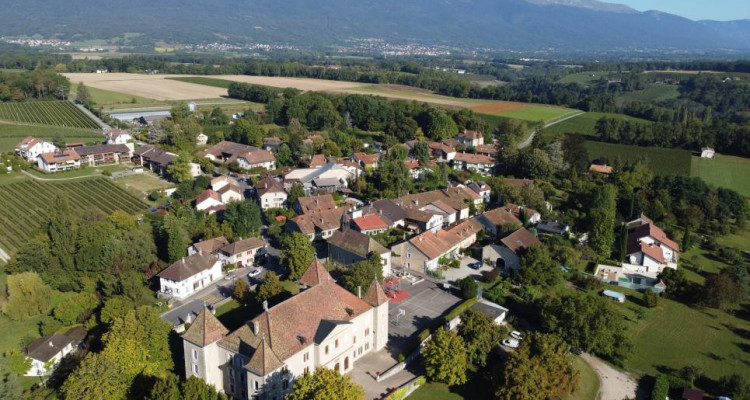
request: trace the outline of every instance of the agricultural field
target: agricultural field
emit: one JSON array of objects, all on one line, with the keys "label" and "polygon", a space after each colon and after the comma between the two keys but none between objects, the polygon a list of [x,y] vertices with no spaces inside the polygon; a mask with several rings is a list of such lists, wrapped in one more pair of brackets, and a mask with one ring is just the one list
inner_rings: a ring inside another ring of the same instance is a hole
[{"label": "agricultural field", "polygon": [[625,93],[618,97],[618,101],[631,102],[658,103],[666,100],[675,99],[679,97],[678,85],[663,84],[655,83],[643,90]]},{"label": "agricultural field", "polygon": [[28,181],[3,185],[0,191],[0,204],[4,204],[0,211],[0,247],[9,252],[15,249],[37,230],[41,228],[46,218],[54,196],[58,194],[66,194],[69,198],[71,205],[74,209],[83,210],[90,208],[96,208],[108,214],[120,209],[132,214],[146,209],[146,204],[142,202],[114,184],[108,178],[94,178],[52,183],[43,183],[35,181]]},{"label": "agricultural field", "polygon": [[186,77],[179,77],[167,78],[172,80],[184,82],[204,85],[223,88],[227,89],[232,82],[234,81],[230,80],[213,78],[208,77],[196,76],[190,76]]},{"label": "agricultural field", "polygon": [[634,122],[650,123],[650,121],[632,117],[622,114],[594,112],[588,112],[547,127],[544,132],[546,138],[552,138],[559,134],[569,134],[573,133],[591,136],[595,136],[595,127],[598,120],[603,117],[618,118]]},{"label": "agricultural field", "polygon": [[[150,98],[130,95],[123,93],[100,89],[93,87],[87,87],[92,100],[97,106],[106,107],[123,104],[127,104],[132,106],[139,105],[150,105],[160,103],[155,100]],[[78,86],[77,83],[71,83],[70,94],[71,98],[75,100]]]},{"label": "agricultural field", "polygon": [[42,125],[88,129],[96,129],[100,126],[91,119],[72,103],[67,101],[28,101],[26,102],[6,102],[0,103],[0,120]]},{"label": "agricultural field", "polygon": [[432,93],[422,89],[401,86],[389,85],[371,85],[364,87],[357,87],[335,90],[335,92],[358,94],[366,94],[384,97],[388,99],[421,101],[427,103],[451,107],[463,108],[492,103],[491,101],[485,100],[451,97]]},{"label": "agricultural field", "polygon": [[651,147],[645,147],[625,145],[591,141],[586,141],[584,145],[589,154],[589,159],[592,160],[603,158],[612,163],[618,156],[622,162],[643,160],[645,163],[655,175],[678,175],[689,176],[691,171],[691,152],[686,150]]},{"label": "agricultural field", "polygon": [[588,85],[594,83],[598,81],[602,78],[611,76],[614,72],[612,71],[587,71],[569,74],[562,77],[559,82],[564,84],[575,83],[584,85]]},{"label": "agricultural field", "polygon": [[746,197],[750,197],[750,159],[746,158],[722,155],[717,154],[714,159],[707,159],[697,156],[693,156],[692,162],[691,175],[699,177],[708,183],[718,187],[732,189]]},{"label": "agricultural field", "polygon": [[130,97],[136,96],[151,99],[158,101],[179,100],[210,99],[217,99],[226,95],[226,89],[166,79],[170,77],[177,77],[181,75],[161,75],[114,73],[99,74],[93,73],[66,73],[62,75],[69,78],[71,82],[78,83],[83,82],[88,88],[95,88],[123,94]]},{"label": "agricultural field", "polygon": [[105,139],[101,130],[55,127],[49,126],[10,124],[0,123],[0,152],[12,151],[15,145],[25,137],[31,135],[50,141],[59,136],[68,142],[100,143]]},{"label": "agricultural field", "polygon": [[526,107],[518,108],[491,114],[513,119],[517,119],[526,121],[535,122],[543,121],[548,123],[561,119],[580,112],[579,110],[560,107],[538,105],[534,104],[528,104]]}]

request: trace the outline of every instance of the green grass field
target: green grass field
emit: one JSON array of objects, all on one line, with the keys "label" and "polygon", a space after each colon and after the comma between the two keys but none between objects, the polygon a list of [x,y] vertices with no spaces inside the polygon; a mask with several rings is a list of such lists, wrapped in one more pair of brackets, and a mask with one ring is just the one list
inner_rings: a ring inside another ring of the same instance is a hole
[{"label": "green grass field", "polygon": [[172,80],[203,85],[224,88],[228,88],[233,81],[222,79],[213,78],[205,77],[199,77],[184,77],[166,78]]},{"label": "green grass field", "polygon": [[603,117],[618,118],[634,122],[650,123],[650,121],[632,117],[622,114],[612,113],[592,112],[588,112],[553,125],[545,129],[545,138],[552,138],[559,134],[573,134],[596,135],[595,127],[598,120]]},{"label": "green grass field", "polygon": [[618,98],[627,102],[631,102],[635,101],[648,103],[653,102],[660,102],[666,100],[679,98],[679,91],[677,85],[661,84],[654,84],[643,90],[625,93]]},{"label": "green grass field", "polygon": [[32,125],[10,124],[0,123],[0,152],[12,151],[17,143],[21,141],[24,137],[31,135],[50,141],[60,134],[66,142],[102,143],[104,139],[102,131],[97,129],[89,129],[69,128],[46,126]]},{"label": "green grass field", "polygon": [[655,175],[682,175],[686,176],[690,175],[691,169],[691,152],[686,150],[634,146],[591,141],[586,141],[584,145],[588,152],[590,161],[600,158],[606,158],[611,164],[618,156],[623,162],[643,160]]},{"label": "green grass field", "polygon": [[[750,321],[732,315],[721,311],[690,306],[667,299],[661,298],[657,307],[653,309],[646,309],[632,301],[633,297],[639,299],[641,295],[636,292],[621,288],[616,288],[630,297],[624,304],[615,303],[615,307],[623,314],[627,328],[634,342],[634,350],[627,362],[628,369],[638,373],[656,374],[663,368],[679,369],[690,364],[698,365],[704,370],[707,377],[714,380],[722,376],[735,373],[750,377],[750,354],[747,350],[750,346]],[[638,317],[639,308],[644,316]],[[750,306],[745,304],[745,314]]]},{"label": "green grass field", "polygon": [[0,246],[7,251],[11,251],[19,246],[30,236],[42,226],[48,216],[53,197],[57,194],[62,193],[66,194],[73,209],[78,210],[84,210],[88,208],[96,208],[108,214],[118,209],[132,214],[146,209],[146,204],[105,178],[93,178],[55,183],[43,183],[35,181],[27,181],[3,185],[0,191],[0,204],[4,204],[0,211]]},{"label": "green grass field", "polygon": [[734,247],[741,250],[745,250],[750,251],[750,227],[746,227],[746,228],[739,231],[731,234],[725,235],[717,239],[717,240],[720,245]]},{"label": "green grass field", "polygon": [[462,106],[467,107],[491,103],[493,101],[485,100],[453,97],[436,94],[419,92],[407,90],[398,90],[378,87],[367,86],[363,87],[354,87],[345,89],[342,91],[349,93],[368,94],[386,97],[395,97],[401,99],[421,101],[429,103]]},{"label": "green grass field", "polygon": [[407,398],[411,400],[462,400],[465,398],[457,393],[453,393],[447,385],[440,383],[427,383],[416,390]]},{"label": "green grass field", "polygon": [[537,105],[529,105],[528,107],[496,113],[496,115],[508,118],[534,122],[542,121],[549,122],[560,119],[578,112],[580,111],[567,108]]},{"label": "green grass field", "polygon": [[714,159],[707,159],[696,156],[692,156],[691,175],[699,177],[708,183],[716,186],[734,190],[746,197],[750,197],[750,159],[738,157],[721,155],[717,154]]},{"label": "green grass field", "polygon": [[8,102],[0,103],[0,120],[42,125],[48,125],[62,127],[93,129],[98,129],[100,126],[69,101],[28,101],[26,102]]},{"label": "green grass field", "polygon": [[[91,98],[97,106],[105,107],[120,104],[140,105],[149,104],[157,104],[161,102],[154,99],[147,98],[138,96],[134,96],[123,93],[100,89],[89,86],[87,86]],[[77,83],[72,83],[70,90],[70,97],[75,100],[78,86]]]},{"label": "green grass field", "polygon": [[585,361],[580,357],[574,357],[573,362],[574,367],[579,371],[579,381],[577,386],[575,392],[565,397],[565,400],[596,400],[599,391],[600,385],[599,377],[595,370]]}]

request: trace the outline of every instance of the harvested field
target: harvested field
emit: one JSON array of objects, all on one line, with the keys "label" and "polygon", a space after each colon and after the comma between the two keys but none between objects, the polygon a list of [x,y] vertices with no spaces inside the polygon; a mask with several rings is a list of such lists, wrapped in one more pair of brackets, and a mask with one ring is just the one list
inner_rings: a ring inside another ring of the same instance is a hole
[{"label": "harvested field", "polygon": [[235,75],[218,75],[210,77],[212,78],[227,80],[274,87],[285,88],[290,87],[305,91],[333,91],[366,86],[367,84],[352,82],[326,80],[305,78],[272,77],[260,76]]},{"label": "harvested field", "polygon": [[[158,75],[115,73],[100,74],[90,73],[70,73],[65,75],[74,83],[82,82],[86,85],[94,88],[162,101],[171,100],[185,100],[218,98],[226,95],[226,89],[167,79],[170,75]],[[175,77],[180,75],[173,75],[170,77]]]},{"label": "harvested field", "polygon": [[530,106],[525,103],[507,102],[495,102],[471,107],[474,112],[488,114],[499,114],[508,111],[522,109]]}]

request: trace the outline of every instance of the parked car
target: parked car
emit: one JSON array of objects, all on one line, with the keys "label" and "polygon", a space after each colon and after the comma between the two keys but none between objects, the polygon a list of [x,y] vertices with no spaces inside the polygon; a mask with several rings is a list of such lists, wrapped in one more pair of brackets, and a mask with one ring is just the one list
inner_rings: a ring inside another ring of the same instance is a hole
[{"label": "parked car", "polygon": [[262,270],[261,268],[254,268],[250,270],[248,274],[248,277],[251,278],[255,277],[261,274]]},{"label": "parked car", "polygon": [[517,331],[512,331],[510,334],[511,337],[514,338],[518,340],[522,340],[524,335],[521,332]]},{"label": "parked car", "polygon": [[482,263],[480,262],[469,263],[469,267],[473,269],[478,270],[482,267]]},{"label": "parked car", "polygon": [[518,348],[520,343],[518,340],[514,339],[506,339],[501,342],[504,346],[515,349],[516,348]]},{"label": "parked car", "polygon": [[225,275],[224,279],[229,280],[234,280],[236,276],[234,273],[230,273],[230,274]]}]

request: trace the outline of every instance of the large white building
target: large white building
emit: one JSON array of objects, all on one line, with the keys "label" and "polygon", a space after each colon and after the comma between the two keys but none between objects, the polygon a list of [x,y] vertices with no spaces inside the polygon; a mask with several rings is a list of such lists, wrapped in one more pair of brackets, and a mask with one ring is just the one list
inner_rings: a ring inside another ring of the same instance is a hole
[{"label": "large white building", "polygon": [[222,279],[223,275],[222,270],[222,264],[217,256],[200,252],[181,259],[177,261],[158,274],[160,282],[160,291],[177,299],[182,299],[186,298],[217,280]]},{"label": "large white building", "polygon": [[69,354],[78,350],[80,344],[86,336],[86,330],[81,327],[70,328],[65,334],[53,334],[45,336],[34,341],[24,348],[24,354],[31,364],[24,376],[45,376],[51,374],[62,359]]},{"label": "large white building", "polygon": [[676,242],[667,237],[665,233],[649,219],[642,215],[641,217],[627,224],[628,232],[627,256],[624,264],[629,264],[642,267],[641,272],[647,275],[655,275],[660,273],[666,267],[676,269],[677,265],[680,248]]},{"label": "large white building", "polygon": [[37,165],[40,170],[49,173],[65,171],[80,168],[81,162],[81,158],[76,151],[71,149],[62,152],[42,153],[37,156]]},{"label": "large white building", "polygon": [[295,378],[318,367],[326,367],[346,374],[362,356],[384,348],[388,337],[388,299],[379,283],[374,280],[362,299],[335,283],[321,262],[315,260],[299,281],[306,287],[297,295],[271,308],[264,305],[264,311],[233,332],[229,332],[210,311],[203,309],[183,335],[186,378],[197,377],[236,399],[280,400],[290,392]]},{"label": "large white building", "polygon": [[271,208],[283,208],[288,196],[281,182],[271,177],[266,177],[258,182],[255,187],[256,195],[258,199],[261,209],[265,211]]},{"label": "large white building", "polygon": [[15,153],[30,162],[34,162],[40,154],[47,153],[54,153],[59,149],[51,143],[35,137],[33,136],[27,136],[15,146]]}]

